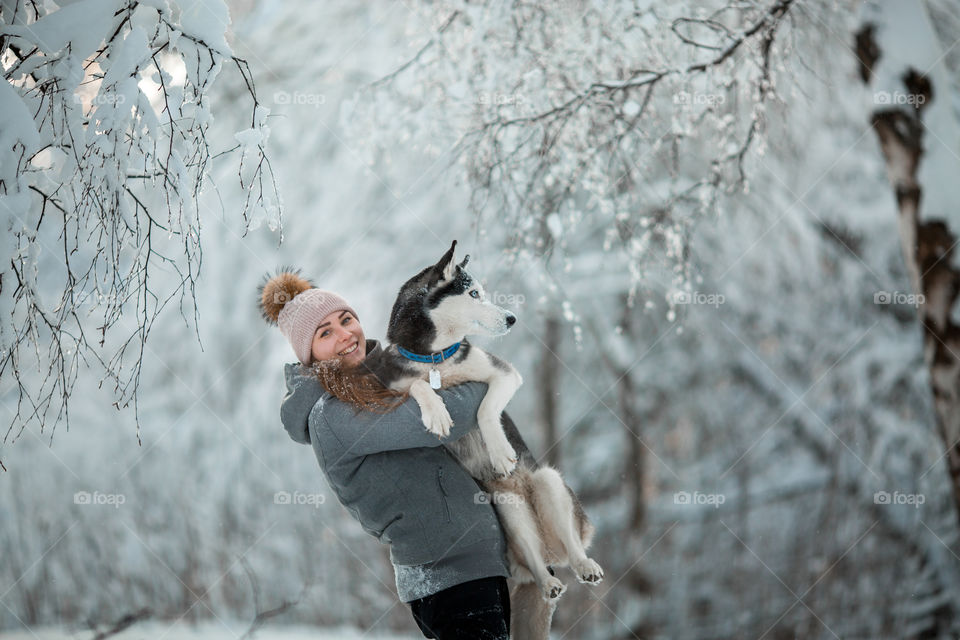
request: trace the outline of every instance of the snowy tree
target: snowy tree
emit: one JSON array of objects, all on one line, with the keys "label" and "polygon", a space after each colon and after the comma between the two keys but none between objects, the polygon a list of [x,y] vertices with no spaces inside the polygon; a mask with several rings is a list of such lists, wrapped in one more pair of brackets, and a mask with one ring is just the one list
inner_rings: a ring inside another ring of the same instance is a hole
[{"label": "snowy tree", "polygon": [[436,32],[411,61],[371,85],[344,117],[377,148],[390,149],[415,134],[413,146],[441,152],[451,146],[474,187],[472,207],[478,217],[497,215],[509,227],[515,251],[562,254],[581,224],[603,230],[601,240],[630,266],[631,285],[640,283],[651,246],[660,246],[677,268],[677,287],[685,284],[686,241],[698,218],[714,213],[719,193],[748,187],[742,161],[754,144],[762,154],[767,104],[780,99],[772,75],[793,53],[792,0],[769,3],[706,3],[689,16],[685,7],[618,2],[586,7],[570,4],[440,3],[429,8]]},{"label": "snowy tree", "polygon": [[[210,184],[209,173],[218,155],[239,156],[239,185],[247,194],[240,212],[245,222],[257,215],[278,219],[278,201],[265,151],[267,110],[258,100],[246,61],[233,55],[224,35],[230,20],[221,0],[85,0],[61,3],[7,0],[0,4],[0,55],[5,79],[0,85],[0,214],[3,218],[5,247],[0,282],[0,378],[16,410],[4,440],[15,439],[33,422],[41,431],[53,421],[49,438],[62,418],[69,424],[69,402],[77,377],[92,369],[113,388],[116,408],[136,404],[145,347],[154,319],[174,299],[185,323],[196,323],[195,287],[202,261],[200,192]],[[212,149],[206,134],[214,118],[208,91],[225,62],[245,80],[248,129],[238,132],[230,148]],[[177,274],[174,286],[156,284],[159,271]]]}]

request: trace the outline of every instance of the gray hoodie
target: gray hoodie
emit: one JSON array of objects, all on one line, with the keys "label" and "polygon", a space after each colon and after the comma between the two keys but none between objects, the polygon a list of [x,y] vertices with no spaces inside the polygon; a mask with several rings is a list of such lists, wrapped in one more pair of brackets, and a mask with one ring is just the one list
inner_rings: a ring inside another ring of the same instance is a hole
[{"label": "gray hoodie", "polygon": [[[475,481],[441,444],[455,440],[477,427],[476,412],[488,388],[484,383],[467,383],[439,392],[454,422],[448,437],[441,439],[424,429],[418,404],[411,398],[388,414],[360,411],[326,393],[314,374],[300,363],[285,364],[286,393],[281,406],[281,420],[293,441],[312,445],[321,469],[341,504],[360,522],[364,530],[389,545],[399,598],[406,603],[461,583],[485,577],[510,575],[505,556],[505,538],[494,510]],[[367,340],[368,356],[380,348],[376,341]]]}]

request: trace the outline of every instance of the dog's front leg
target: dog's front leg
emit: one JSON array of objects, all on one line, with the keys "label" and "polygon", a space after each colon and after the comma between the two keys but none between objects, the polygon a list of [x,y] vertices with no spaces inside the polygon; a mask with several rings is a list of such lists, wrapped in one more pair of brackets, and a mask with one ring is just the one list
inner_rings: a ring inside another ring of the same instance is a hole
[{"label": "dog's front leg", "polygon": [[510,400],[522,383],[522,377],[511,365],[508,371],[499,371],[488,380],[488,391],[478,409],[478,424],[494,470],[499,476],[508,476],[517,465],[517,454],[505,435],[501,422],[501,414]]},{"label": "dog's front leg", "polygon": [[410,387],[409,393],[417,402],[421,410],[422,420],[427,430],[441,437],[449,435],[453,421],[440,396],[432,389],[427,381],[418,378]]}]

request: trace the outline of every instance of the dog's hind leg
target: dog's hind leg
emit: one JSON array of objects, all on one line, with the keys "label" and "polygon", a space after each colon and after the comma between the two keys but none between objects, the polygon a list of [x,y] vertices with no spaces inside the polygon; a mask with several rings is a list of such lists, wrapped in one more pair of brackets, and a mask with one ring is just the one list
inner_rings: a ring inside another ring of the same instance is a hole
[{"label": "dog's hind leg", "polygon": [[553,600],[559,597],[565,589],[565,585],[557,578],[551,574],[545,563],[540,535],[532,508],[519,495],[498,493],[494,497],[497,510],[509,544],[516,549],[524,565],[532,575],[544,599]]},{"label": "dog's hind leg", "polygon": [[596,584],[602,580],[603,572],[599,564],[587,556],[581,534],[581,527],[573,501],[561,476],[555,469],[545,466],[532,473],[531,478],[535,503],[533,506],[540,518],[541,523],[563,544],[570,565],[581,583]]},{"label": "dog's hind leg", "polygon": [[543,599],[537,585],[532,583],[519,583],[512,586],[510,597],[511,605],[510,636],[512,640],[548,640],[553,615],[557,601],[553,600],[547,601]]}]

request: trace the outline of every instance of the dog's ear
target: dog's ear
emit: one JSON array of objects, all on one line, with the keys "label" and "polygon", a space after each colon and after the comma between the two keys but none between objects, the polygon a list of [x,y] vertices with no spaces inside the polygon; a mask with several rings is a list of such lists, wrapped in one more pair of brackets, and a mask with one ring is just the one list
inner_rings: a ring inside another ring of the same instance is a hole
[{"label": "dog's ear", "polygon": [[458,266],[463,270],[466,266],[469,260],[470,256],[468,253],[463,260]]},{"label": "dog's ear", "polygon": [[449,249],[434,267],[434,275],[439,281],[443,281],[452,279],[455,273],[456,265],[454,261],[454,253],[457,242],[455,239]]}]

